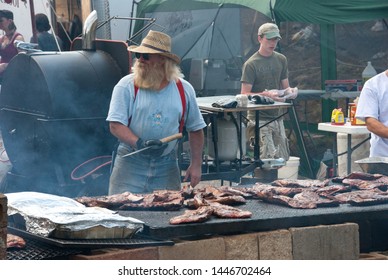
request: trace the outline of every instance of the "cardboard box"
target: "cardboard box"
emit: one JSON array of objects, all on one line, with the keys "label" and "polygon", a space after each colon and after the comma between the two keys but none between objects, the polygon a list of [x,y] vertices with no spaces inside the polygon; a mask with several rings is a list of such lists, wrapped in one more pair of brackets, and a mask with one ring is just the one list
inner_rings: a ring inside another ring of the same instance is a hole
[{"label": "cardboard box", "polygon": [[325,91],[328,92],[334,92],[339,91],[346,92],[357,91],[361,91],[362,87],[362,81],[360,80],[354,79],[351,79],[347,80],[326,80],[325,83]]}]

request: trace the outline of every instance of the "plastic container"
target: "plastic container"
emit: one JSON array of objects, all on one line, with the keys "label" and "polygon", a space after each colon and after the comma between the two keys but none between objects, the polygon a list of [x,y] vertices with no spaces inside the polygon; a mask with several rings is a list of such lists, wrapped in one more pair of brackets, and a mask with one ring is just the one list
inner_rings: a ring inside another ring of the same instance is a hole
[{"label": "plastic container", "polygon": [[363,86],[367,80],[371,78],[377,74],[377,72],[373,66],[372,67],[371,61],[368,61],[366,66],[362,73],[362,80]]},{"label": "plastic container", "polygon": [[349,117],[351,125],[365,125],[365,122],[358,119],[355,116],[357,108],[357,104],[355,103],[350,103],[348,104],[349,108]]},{"label": "plastic container", "polygon": [[300,162],[300,158],[291,156],[287,162],[286,161],[286,165],[278,169],[278,179],[298,179],[298,175]]},{"label": "plastic container", "polygon": [[334,173],[333,162],[334,156],[331,149],[327,149],[324,154],[322,160],[323,163],[327,166],[326,171],[326,178],[330,178],[333,177]]},{"label": "plastic container", "polygon": [[[231,161],[236,159],[239,155],[239,148],[238,134],[235,125],[232,120],[228,120],[219,118],[221,119],[217,119],[217,130],[218,140],[217,144],[218,152],[218,157],[220,161]],[[214,145],[212,137],[212,124],[209,124],[207,128],[207,139],[208,153],[211,158],[215,158],[215,154]],[[243,148],[243,152],[245,153],[244,149],[245,145],[245,129],[243,128],[242,134],[243,138],[242,140]]]},{"label": "plastic container", "polygon": [[331,120],[331,124],[336,125],[344,125],[345,123],[344,115],[341,108],[337,109],[335,109],[332,111]]},{"label": "plastic container", "polygon": [[322,163],[323,162],[327,165],[331,165],[332,163],[333,158],[334,156],[331,150],[332,149],[327,149],[324,154],[324,155],[322,159]]}]

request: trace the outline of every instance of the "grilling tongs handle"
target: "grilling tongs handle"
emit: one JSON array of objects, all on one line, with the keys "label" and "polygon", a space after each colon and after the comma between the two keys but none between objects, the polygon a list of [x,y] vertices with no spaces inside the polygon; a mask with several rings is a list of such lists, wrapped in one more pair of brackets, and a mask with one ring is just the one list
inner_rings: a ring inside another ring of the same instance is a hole
[{"label": "grilling tongs handle", "polygon": [[161,139],[159,140],[163,143],[167,143],[177,139],[179,139],[183,137],[182,133],[176,133],[178,134],[171,135]]},{"label": "grilling tongs handle", "polygon": [[[182,133],[178,133],[161,139],[159,140],[163,143],[167,143],[174,140],[182,138]],[[137,150],[136,150],[132,152],[122,156],[123,158],[126,157],[136,154],[141,152],[152,148],[152,146],[147,146],[147,147]]]}]

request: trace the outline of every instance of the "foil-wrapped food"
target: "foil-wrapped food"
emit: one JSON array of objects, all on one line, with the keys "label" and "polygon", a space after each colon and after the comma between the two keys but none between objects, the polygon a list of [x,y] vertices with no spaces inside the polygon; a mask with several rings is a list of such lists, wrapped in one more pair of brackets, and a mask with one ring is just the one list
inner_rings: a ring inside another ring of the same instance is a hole
[{"label": "foil-wrapped food", "polygon": [[18,220],[23,219],[24,225],[27,232],[46,237],[50,237],[68,239],[97,239],[120,238],[129,238],[143,229],[143,222],[134,218],[121,216],[116,212],[105,208],[95,207],[87,207],[71,198],[64,197],[50,194],[35,192],[19,192],[6,194],[8,201],[8,212],[9,220]]}]

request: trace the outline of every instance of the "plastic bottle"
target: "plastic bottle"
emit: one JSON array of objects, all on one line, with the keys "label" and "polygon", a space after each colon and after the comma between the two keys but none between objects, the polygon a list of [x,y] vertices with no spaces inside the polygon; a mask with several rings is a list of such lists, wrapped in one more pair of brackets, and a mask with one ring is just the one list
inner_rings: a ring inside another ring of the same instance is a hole
[{"label": "plastic bottle", "polygon": [[342,108],[337,108],[339,109],[333,109],[331,117],[331,124],[334,125],[344,125],[345,123],[344,119],[344,115],[342,111]]},{"label": "plastic bottle", "polygon": [[371,61],[368,61],[366,66],[362,73],[362,82],[364,85],[366,81],[377,74],[377,72],[373,66],[372,67]]},{"label": "plastic bottle", "polygon": [[323,162],[327,165],[329,165],[333,163],[331,162],[333,159],[333,154],[331,150],[332,149],[327,149],[324,154],[323,159],[322,157],[322,162]]},{"label": "plastic bottle", "polygon": [[333,167],[333,162],[334,156],[331,150],[332,149],[327,149],[324,154],[323,159],[322,157],[322,162],[327,166],[326,173],[326,178],[330,178],[333,177],[334,170]]}]

